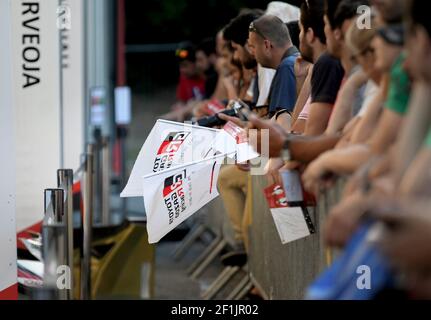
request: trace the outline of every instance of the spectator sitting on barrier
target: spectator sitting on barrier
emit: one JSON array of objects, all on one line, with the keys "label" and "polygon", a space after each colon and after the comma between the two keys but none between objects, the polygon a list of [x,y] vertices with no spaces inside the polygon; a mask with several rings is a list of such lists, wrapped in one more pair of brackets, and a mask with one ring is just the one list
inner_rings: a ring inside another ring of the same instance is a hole
[{"label": "spectator sitting on barrier", "polygon": [[397,151],[398,155],[395,168],[398,171],[393,182],[398,184],[397,176],[404,174],[404,185],[399,187],[401,195],[370,205],[372,216],[386,223],[398,227],[390,229],[380,241],[380,245],[394,266],[406,275],[407,287],[413,298],[431,299],[431,280],[430,275],[431,267],[430,244],[431,226],[429,211],[431,204],[431,180],[429,175],[431,160],[431,112],[429,105],[431,98],[431,69],[429,64],[422,64],[428,58],[431,51],[431,22],[427,14],[426,5],[423,1],[412,0],[409,9],[410,13],[407,19],[408,32],[407,49],[408,54],[405,65],[414,81],[411,103],[405,126]]},{"label": "spectator sitting on barrier", "polygon": [[260,10],[243,10],[242,13],[235,18],[231,20],[225,29],[224,36],[226,40],[231,42],[234,52],[234,57],[241,61],[245,69],[254,70],[255,74],[253,90],[253,101],[251,101],[251,107],[257,107],[264,106],[268,98],[269,91],[275,71],[271,69],[265,68],[258,64],[255,58],[251,53],[248,44],[248,28],[251,22],[262,16],[263,12]]},{"label": "spectator sitting on barrier", "polygon": [[[382,73],[379,69],[375,67],[375,60],[374,49],[371,44],[375,34],[375,27],[368,29],[359,29],[356,24],[352,24],[347,34],[347,40],[350,44],[351,49],[363,69],[364,74],[368,80],[366,91],[366,98],[363,103],[360,112],[345,128],[352,134],[345,134],[334,150],[328,151],[324,153],[318,158],[310,164],[303,176],[303,180],[306,187],[311,190],[317,190],[325,185],[326,181],[322,180],[323,177],[328,176],[328,173],[338,175],[344,173],[338,167],[340,158],[344,159],[347,146],[359,143],[365,143],[371,135],[372,130],[377,123],[378,117],[381,112],[383,103],[382,93],[376,83],[380,83],[382,77]],[[357,85],[351,89],[358,90],[359,85]],[[350,139],[350,144],[347,140]]]},{"label": "spectator sitting on barrier", "polygon": [[[216,95],[213,95],[210,99],[197,104],[193,107],[193,114],[197,119],[205,116],[212,115],[207,113],[208,110],[207,105],[213,100],[219,100],[221,105],[222,104],[226,105],[229,100],[241,99],[250,102],[255,94],[254,85],[255,70],[252,68],[246,67],[239,57],[235,54],[235,50],[230,41],[224,39],[225,29],[223,29],[222,38],[219,38],[220,54],[217,63],[217,67],[219,75],[216,90]],[[220,98],[222,93],[223,99]]]},{"label": "spectator sitting on barrier", "polygon": [[325,18],[325,33],[327,38],[328,50],[333,56],[339,58],[345,72],[345,74],[338,94],[336,103],[330,117],[325,133],[329,135],[342,132],[346,125],[351,121],[352,117],[357,115],[363,103],[365,86],[368,79],[361,69],[356,60],[352,58],[353,54],[346,42],[346,34],[349,28],[353,24],[357,24],[359,20],[357,16],[357,8],[363,5],[369,5],[368,0],[344,0],[340,1],[327,1]]},{"label": "spectator sitting on barrier", "polygon": [[[365,144],[356,144],[332,155],[322,155],[323,158],[318,166],[310,168],[307,178],[309,186],[315,185],[320,178],[328,173],[334,173],[340,175],[353,173],[363,164],[373,157],[384,154],[392,146],[396,139],[404,117],[407,111],[410,88],[410,81],[405,71],[401,70],[404,59],[402,52],[402,29],[397,26],[389,26],[379,29],[378,35],[373,41],[377,56],[376,64],[381,71],[386,72],[391,72],[390,86],[384,109],[376,130]],[[396,38],[390,38],[390,35]]]},{"label": "spectator sitting on barrier", "polygon": [[[237,242],[233,251],[226,254],[222,257],[222,261],[227,265],[242,265],[246,263],[247,259],[246,253],[248,245],[248,230],[250,214],[248,206],[247,195],[248,169],[243,165],[227,166],[222,168],[219,178],[219,190],[224,201],[227,212],[235,233],[235,239]],[[225,38],[231,41],[234,49],[234,57],[239,58],[245,68],[257,70],[255,81],[255,90],[253,90],[254,100],[252,104],[256,113],[265,116],[267,112],[267,108],[261,105],[268,100],[269,87],[267,79],[272,80],[274,72],[272,70],[259,66],[248,45],[249,31],[249,25],[263,14],[259,12],[253,11],[244,11],[237,17],[233,19],[225,29],[224,34]],[[283,117],[279,117],[280,122]]]},{"label": "spectator sitting on barrier", "polygon": [[[388,154],[379,161],[369,162],[368,165],[359,170],[346,189],[345,196],[341,202],[332,210],[327,223],[327,231],[329,242],[335,245],[343,245],[359,218],[365,210],[366,198],[362,192],[364,185],[374,185],[374,188],[379,195],[383,193],[390,194],[399,183],[389,178],[392,172],[391,166],[394,161],[399,159],[401,154],[405,158],[405,151],[402,153],[393,147],[391,151],[386,144],[395,145],[392,140],[382,140],[380,143],[386,142],[383,149]],[[378,56],[376,63],[379,67],[389,59],[396,61],[392,67],[391,76],[392,78],[388,98],[386,105],[392,106],[396,106],[397,112],[392,111],[386,107],[381,118],[387,113],[394,118],[394,116],[401,118],[399,122],[395,121],[398,126],[394,129],[388,121],[387,126],[387,131],[394,136],[394,141],[399,134],[403,117],[398,112],[401,111],[403,113],[407,111],[409,91],[409,80],[405,72],[401,69],[400,60],[405,58],[400,55],[403,31],[398,27],[388,26],[383,29],[379,29],[379,35],[374,42]],[[384,41],[388,41],[388,33],[390,29],[391,43],[397,42],[397,45],[392,44],[389,52],[384,52]],[[413,116],[420,113],[420,111],[412,110],[404,121],[408,121]],[[349,230],[340,235],[341,226],[345,226],[344,230]],[[394,47],[399,47],[398,57]],[[413,106],[418,102],[412,99]],[[377,132],[381,130],[380,123]],[[374,154],[385,154],[382,152],[378,153],[374,152]],[[398,137],[399,142],[404,140]],[[426,97],[426,92],[421,94]],[[388,133],[383,131],[382,135]],[[411,144],[407,149],[412,148]],[[394,156],[393,151],[397,152]]]},{"label": "spectator sitting on barrier", "polygon": [[356,121],[350,130],[351,134],[345,137],[337,144],[336,148],[340,148],[346,146],[347,144],[362,143],[370,137],[372,130],[377,124],[379,114],[381,113],[384,101],[382,83],[382,73],[375,65],[375,51],[372,45],[372,41],[376,33],[375,23],[373,19],[371,22],[371,29],[360,29],[356,24],[352,24],[346,35],[346,41],[355,59],[357,60],[368,80],[364,94],[365,98],[357,117],[355,117]]},{"label": "spectator sitting on barrier", "polygon": [[252,82],[254,74],[253,70],[249,70],[245,69],[240,61],[234,58],[233,57],[228,65],[229,74],[223,77],[223,83],[225,88],[226,88],[228,100],[237,100],[239,99],[249,101],[252,97],[253,93],[249,94],[249,88]]},{"label": "spectator sitting on barrier", "polygon": [[293,46],[290,37],[287,26],[277,17],[269,15],[265,15],[251,23],[249,29],[249,46],[258,63],[267,68],[275,69],[276,73],[272,82],[268,102],[268,115],[270,116],[293,112],[295,105],[297,96],[296,89],[296,81],[294,69],[295,61],[299,54],[298,50]]},{"label": "spectator sitting on barrier", "polygon": [[[323,0],[311,0],[306,3],[303,3],[301,7],[300,30],[300,48],[302,57],[311,62],[315,63],[312,73],[311,86],[311,102],[309,106],[310,112],[307,122],[306,134],[311,135],[325,130],[331,112],[337,96],[344,72],[339,61],[326,52],[326,38],[324,32],[324,5]],[[324,151],[333,148],[340,138],[339,135],[304,139],[303,137],[291,136],[276,124],[263,121],[259,119],[253,118],[252,125],[259,129],[272,128],[270,135],[269,157],[278,157],[285,141],[288,140],[290,150],[293,159],[306,163],[312,160]],[[258,141],[257,149],[260,153],[260,137],[258,134],[257,143]],[[271,134],[281,134],[273,142]],[[224,115],[223,118],[228,119]]]},{"label": "spectator sitting on barrier", "polygon": [[[365,146],[355,146],[354,152],[357,152],[357,156],[350,162],[343,161],[343,164],[352,168],[347,172],[352,172],[374,154],[380,154],[387,150],[395,140],[397,134],[407,107],[409,88],[409,82],[406,73],[402,71],[401,67],[402,57],[401,53],[402,49],[399,43],[399,38],[400,34],[397,29],[390,26],[380,30],[380,38],[384,37],[390,34],[397,36],[391,39],[385,39],[391,43],[385,45],[385,42],[379,40],[375,47],[379,46],[380,55],[378,62],[379,68],[383,71],[389,72],[392,68],[392,80],[390,84],[389,96],[386,102],[386,107],[377,127],[370,140],[369,147]],[[314,159],[316,155],[334,147],[340,138],[335,136],[330,136],[323,139],[318,139],[310,141],[305,141],[301,138],[294,137],[290,136],[275,124],[265,123],[258,119],[253,119],[252,124],[258,128],[270,129],[270,141],[269,156],[279,155],[284,146],[289,148],[292,158],[306,162]],[[257,143],[258,141],[257,149],[260,150],[260,136],[258,135]]]},{"label": "spectator sitting on barrier", "polygon": [[[431,205],[431,178],[429,174],[424,174],[431,170],[431,111],[428,106],[431,99],[431,71],[429,67],[424,68],[422,62],[429,54],[431,46],[430,35],[430,23],[418,12],[415,17],[422,16],[421,23],[414,22],[419,25],[426,24],[428,30],[422,29],[416,29],[412,38],[412,45],[408,45],[410,56],[407,66],[415,80],[409,112],[395,152],[397,156],[391,169],[392,185],[395,185],[393,194],[384,197],[373,190],[364,196],[360,203],[353,203],[360,206],[363,212],[367,212],[368,216],[383,222],[386,227],[384,233],[378,240],[378,244],[389,259],[394,268],[403,274],[405,288],[409,293],[409,297],[417,299],[431,298],[431,280],[430,276],[431,266],[430,244],[431,217],[428,212]],[[349,224],[338,225],[339,231],[327,234],[326,239],[331,244],[336,243],[343,244],[356,229],[359,220],[351,219]],[[424,77],[420,76],[429,73]]]},{"label": "spectator sitting on barrier", "polygon": [[[248,212],[249,210],[247,196],[247,187],[249,172],[249,165],[239,164],[235,166],[231,165],[223,166],[221,169],[218,182],[218,189],[223,200],[226,211],[234,232],[234,237],[235,243],[231,251],[225,254],[220,258],[225,265],[236,266],[243,266],[247,261],[248,235],[249,216]],[[264,94],[269,92],[269,85],[265,79],[272,81],[274,71],[258,66],[256,60],[250,53],[247,42],[248,40],[248,28],[251,22],[261,16],[263,12],[259,10],[245,10],[232,20],[224,29],[224,36],[225,40],[230,42],[233,48],[234,58],[238,59],[246,70],[251,70],[255,72],[254,85],[252,92],[252,101],[251,105],[255,106],[266,102],[267,98]],[[259,113],[259,108],[254,108],[255,112]]]},{"label": "spectator sitting on barrier", "polygon": [[[306,60],[300,55],[297,58],[295,62],[295,73],[297,89],[297,99],[294,110],[292,116],[292,123],[296,122],[296,121],[303,109],[307,101],[311,91],[311,87],[310,83],[312,70],[312,64]],[[300,48],[300,32],[299,21],[292,21],[286,24],[288,28],[292,43],[296,48]],[[298,125],[295,132],[303,133],[305,129],[305,124],[302,128]],[[292,129],[293,131],[293,124]]]},{"label": "spectator sitting on barrier", "polygon": [[180,78],[177,90],[177,101],[183,106],[193,100],[201,100],[205,95],[205,80],[201,71],[197,68],[195,48],[190,42],[185,42],[180,44],[176,52],[176,56],[179,62]]},{"label": "spectator sitting on barrier", "polygon": [[179,64],[180,76],[176,92],[177,102],[172,108],[171,112],[161,117],[162,119],[181,121],[185,118],[185,116],[189,111],[187,105],[193,102],[198,101],[203,99],[205,95],[205,79],[203,73],[196,67],[196,57],[195,46],[189,42],[182,42],[179,46],[175,53]]}]

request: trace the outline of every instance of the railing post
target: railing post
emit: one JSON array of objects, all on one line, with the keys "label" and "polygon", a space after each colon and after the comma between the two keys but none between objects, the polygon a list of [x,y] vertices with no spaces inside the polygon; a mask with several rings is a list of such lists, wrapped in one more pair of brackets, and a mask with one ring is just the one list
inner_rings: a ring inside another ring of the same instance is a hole
[{"label": "railing post", "polygon": [[101,146],[102,146],[101,156],[102,160],[101,166],[102,182],[102,189],[101,216],[101,220],[100,222],[102,226],[109,226],[111,222],[110,215],[110,172],[111,162],[109,141],[109,137],[103,137]]},{"label": "railing post", "polygon": [[66,300],[70,282],[70,269],[64,276],[65,284],[60,282],[61,269],[58,268],[66,266],[66,227],[64,219],[65,215],[64,198],[65,194],[63,189],[46,189],[44,194],[45,200],[45,216],[43,222],[42,232],[44,268],[44,294],[51,298],[55,299]]},{"label": "railing post", "polygon": [[74,231],[73,210],[73,194],[72,190],[73,186],[73,170],[67,169],[61,169],[57,171],[57,178],[58,188],[64,189],[66,197],[65,210],[64,220],[66,228],[66,264],[69,268],[70,272],[70,290],[68,290],[68,298],[69,300],[73,299],[74,289],[74,242],[73,235]]},{"label": "railing post", "polygon": [[92,235],[93,213],[93,201],[94,183],[93,179],[94,173],[94,155],[95,147],[91,143],[87,148],[86,163],[84,182],[84,204],[83,227],[83,248],[81,260],[81,300],[87,300],[91,299],[91,249]]}]

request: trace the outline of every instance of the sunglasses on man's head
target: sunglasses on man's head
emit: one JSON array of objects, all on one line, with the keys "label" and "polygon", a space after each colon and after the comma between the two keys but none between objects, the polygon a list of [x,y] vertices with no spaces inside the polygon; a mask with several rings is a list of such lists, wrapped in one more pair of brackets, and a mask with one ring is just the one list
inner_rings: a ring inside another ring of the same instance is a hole
[{"label": "sunglasses on man's head", "polygon": [[249,26],[249,32],[252,32],[257,34],[263,38],[264,39],[266,39],[266,36],[262,34],[262,32],[257,29],[254,23],[255,22],[251,22]]}]

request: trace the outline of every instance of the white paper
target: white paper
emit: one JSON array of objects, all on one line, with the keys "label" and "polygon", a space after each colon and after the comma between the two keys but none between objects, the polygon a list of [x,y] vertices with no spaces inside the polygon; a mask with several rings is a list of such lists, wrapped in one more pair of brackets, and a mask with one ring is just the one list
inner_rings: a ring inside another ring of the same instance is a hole
[{"label": "white paper", "polygon": [[42,261],[42,248],[41,239],[30,239],[20,238],[19,240],[23,243],[29,252],[36,258],[40,261]]},{"label": "white paper", "polygon": [[219,195],[217,188],[217,183],[220,167],[224,158],[220,156],[208,160],[204,160],[189,165],[177,167],[144,177],[143,182],[145,185],[144,192],[145,206],[147,217],[147,227],[149,239],[149,243],[156,243],[164,236],[208,203]]},{"label": "white paper", "polygon": [[40,278],[43,279],[44,275],[44,265],[43,263],[39,261],[27,260],[18,260],[18,267],[30,272]]},{"label": "white paper", "polygon": [[[158,120],[144,144],[137,158],[125,189],[121,192],[121,197],[139,197],[143,195],[145,186],[142,181],[142,177],[149,174],[159,172],[182,165],[213,157],[217,151],[223,154],[227,153],[234,152],[235,148],[228,144],[225,145],[219,144],[217,150],[213,147],[217,136],[221,131],[187,124],[162,120]],[[167,140],[172,139],[170,143]]]},{"label": "white paper", "polygon": [[223,130],[216,137],[214,144],[214,149],[223,153],[231,153],[232,151],[236,153],[236,163],[243,163],[249,160],[251,160],[259,157],[260,155],[253,150],[252,146],[248,143],[243,143],[237,144],[236,140],[230,134]]},{"label": "white paper", "polygon": [[116,115],[115,119],[117,125],[129,125],[131,122],[131,91],[129,87],[119,87],[115,89],[115,115]]},{"label": "white paper", "polygon": [[310,232],[307,224],[304,217],[303,212],[301,207],[287,207],[283,208],[270,209],[278,232],[281,240],[282,244],[286,244],[300,239],[309,236]]}]

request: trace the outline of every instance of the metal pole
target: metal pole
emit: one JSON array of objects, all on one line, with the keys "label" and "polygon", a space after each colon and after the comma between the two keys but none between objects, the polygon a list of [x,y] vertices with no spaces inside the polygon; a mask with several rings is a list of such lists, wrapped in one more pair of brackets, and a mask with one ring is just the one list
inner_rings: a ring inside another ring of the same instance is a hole
[{"label": "metal pole", "polygon": [[87,300],[91,299],[91,250],[92,234],[93,212],[93,196],[94,188],[93,190],[94,160],[94,153],[95,147],[91,143],[87,148],[87,154],[85,176],[84,210],[83,223],[83,255],[81,258],[81,300]]},{"label": "metal pole", "polygon": [[44,193],[44,199],[45,217],[47,221],[51,224],[56,223],[60,223],[64,222],[64,189],[46,189]]},{"label": "metal pole", "polygon": [[101,167],[102,181],[102,205],[101,226],[109,226],[111,222],[110,215],[110,171],[110,163],[111,163],[109,137],[102,137],[102,163]]},{"label": "metal pole", "polygon": [[[64,220],[64,196],[65,194],[63,189],[45,189],[45,216],[43,222],[42,234],[44,267],[44,290],[46,295],[54,299],[67,300],[67,293],[70,283],[70,270],[59,269],[66,266],[66,226]],[[60,279],[60,275],[65,278]]]},{"label": "metal pole", "polygon": [[57,171],[57,179],[58,187],[65,190],[66,196],[65,220],[66,230],[66,263],[69,268],[70,272],[70,282],[71,286],[68,292],[68,298],[69,300],[73,299],[74,287],[74,272],[73,274],[74,266],[74,244],[73,235],[74,231],[73,210],[73,194],[72,190],[73,186],[73,170],[67,169],[61,169]]},{"label": "metal pole", "polygon": [[103,146],[101,132],[101,128],[96,128],[94,131],[93,161],[93,169],[94,173],[93,184],[94,201],[93,214],[93,224],[101,224],[102,218],[103,196],[102,192],[103,188],[102,159],[102,150]]},{"label": "metal pole", "polygon": [[[121,183],[120,182],[121,189],[122,191],[125,187],[127,182],[126,175],[126,146],[127,128],[120,128],[120,129],[122,133],[120,138],[119,139],[120,148],[121,168],[121,175],[120,179]],[[122,198],[121,203],[121,215],[122,213],[121,222],[123,222],[127,217],[127,199],[129,198]]]}]

